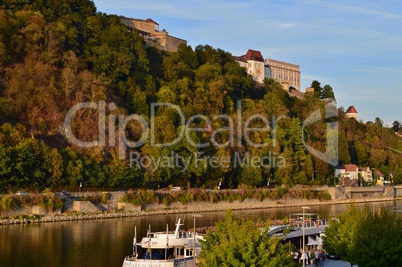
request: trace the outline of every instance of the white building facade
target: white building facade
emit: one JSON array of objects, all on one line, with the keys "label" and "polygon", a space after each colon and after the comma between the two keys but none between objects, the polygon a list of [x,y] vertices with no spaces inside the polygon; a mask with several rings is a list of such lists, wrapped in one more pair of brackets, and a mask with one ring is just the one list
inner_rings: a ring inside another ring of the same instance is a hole
[{"label": "white building facade", "polygon": [[241,66],[246,68],[249,75],[251,75],[256,82],[262,83],[265,78],[270,79],[268,78],[272,78],[271,71],[269,65],[265,63],[264,59],[260,51],[253,50],[249,49],[245,55],[238,57],[233,57],[240,65]]}]

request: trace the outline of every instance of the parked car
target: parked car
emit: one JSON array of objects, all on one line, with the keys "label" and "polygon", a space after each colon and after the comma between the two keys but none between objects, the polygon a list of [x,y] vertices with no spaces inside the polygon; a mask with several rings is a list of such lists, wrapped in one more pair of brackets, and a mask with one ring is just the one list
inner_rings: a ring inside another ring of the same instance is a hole
[{"label": "parked car", "polygon": [[25,191],[18,191],[17,190],[16,195],[21,196],[29,196],[29,193]]},{"label": "parked car", "polygon": [[172,186],[171,191],[179,191],[182,189],[179,187],[173,187]]}]

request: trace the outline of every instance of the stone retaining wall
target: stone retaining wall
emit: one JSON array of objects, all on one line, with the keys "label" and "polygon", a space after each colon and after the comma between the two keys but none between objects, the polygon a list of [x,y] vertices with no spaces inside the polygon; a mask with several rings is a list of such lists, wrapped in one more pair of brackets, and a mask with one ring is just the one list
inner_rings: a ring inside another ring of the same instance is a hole
[{"label": "stone retaining wall", "polygon": [[73,203],[72,210],[77,212],[88,213],[93,213],[101,211],[101,210],[92,203],[89,201],[73,201]]},{"label": "stone retaining wall", "polygon": [[[123,192],[113,192],[107,204],[98,203],[94,204],[88,201],[80,201],[65,197],[63,210],[59,211],[50,212],[39,206],[25,207],[16,210],[3,212],[0,213],[0,217],[15,217],[21,215],[39,215],[44,216],[43,221],[61,220],[89,219],[96,218],[108,217],[137,216],[138,214],[147,215],[153,213],[169,213],[202,212],[228,210],[273,208],[280,207],[294,207],[304,205],[321,205],[339,203],[381,201],[393,199],[396,191],[396,187],[348,188],[338,186],[335,188],[321,187],[314,190],[327,191],[333,199],[329,201],[322,201],[315,199],[310,200],[306,199],[280,199],[276,200],[266,199],[260,201],[253,199],[247,199],[243,201],[223,202],[214,203],[208,202],[191,202],[188,204],[184,204],[177,202],[168,205],[160,204],[152,204],[140,206],[119,201],[126,194]],[[84,214],[89,217],[78,217],[77,213]],[[402,190],[402,186],[398,188]],[[372,193],[372,195],[367,194]]]}]

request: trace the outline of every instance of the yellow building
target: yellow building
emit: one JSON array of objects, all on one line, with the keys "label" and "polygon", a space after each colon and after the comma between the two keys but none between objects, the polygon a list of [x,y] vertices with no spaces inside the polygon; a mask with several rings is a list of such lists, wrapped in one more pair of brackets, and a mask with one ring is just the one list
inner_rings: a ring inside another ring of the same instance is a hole
[{"label": "yellow building", "polygon": [[272,78],[279,82],[285,90],[287,90],[292,87],[296,89],[298,91],[300,91],[300,72],[299,65],[297,65],[289,63],[268,58],[266,58],[264,63],[267,63],[271,71],[271,74]]}]

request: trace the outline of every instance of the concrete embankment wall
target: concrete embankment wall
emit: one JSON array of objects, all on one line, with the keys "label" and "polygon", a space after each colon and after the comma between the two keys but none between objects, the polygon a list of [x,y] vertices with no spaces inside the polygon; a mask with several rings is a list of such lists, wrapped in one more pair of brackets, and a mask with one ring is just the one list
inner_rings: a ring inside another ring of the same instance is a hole
[{"label": "concrete embankment wall", "polygon": [[90,213],[99,212],[100,210],[99,208],[89,201],[73,201],[73,205],[72,210],[77,212]]},{"label": "concrete embankment wall", "polygon": [[[397,197],[397,187],[389,186],[384,186],[362,187],[346,187],[338,186],[335,188],[331,188],[333,191],[333,195],[331,194],[332,199],[350,199],[379,198],[383,197],[388,198],[392,198]],[[399,194],[402,195],[402,186]]]},{"label": "concrete embankment wall", "polygon": [[42,207],[43,206],[38,206],[34,205],[36,206],[27,206],[16,209],[17,210],[3,211],[0,213],[2,217],[13,217],[21,215],[34,215],[53,216],[59,214],[61,214],[61,210],[49,211]]},{"label": "concrete embankment wall", "polygon": [[278,208],[285,207],[296,207],[306,205],[329,205],[333,204],[381,201],[392,200],[396,197],[402,195],[402,187],[384,187],[348,188],[339,186],[335,188],[330,188],[326,187],[313,189],[319,191],[327,191],[331,196],[331,200],[301,199],[284,198],[275,200],[267,199],[260,201],[253,199],[247,199],[243,201],[223,202],[214,203],[210,202],[191,202],[187,204],[176,202],[168,205],[160,204],[151,204],[140,206],[129,203],[121,202],[121,198],[126,194],[123,192],[111,192],[108,203],[92,203],[89,201],[82,201],[75,197],[63,197],[64,201],[64,206],[62,210],[52,211],[48,211],[40,206],[22,207],[16,210],[0,212],[0,217],[15,217],[19,215],[43,215],[43,221],[50,221],[69,220],[70,215],[74,221],[77,217],[84,219],[92,218],[138,216],[147,215],[157,213],[175,213],[198,212],[250,209]]}]

